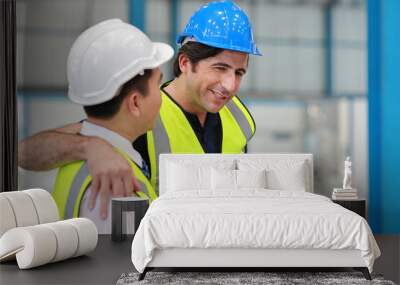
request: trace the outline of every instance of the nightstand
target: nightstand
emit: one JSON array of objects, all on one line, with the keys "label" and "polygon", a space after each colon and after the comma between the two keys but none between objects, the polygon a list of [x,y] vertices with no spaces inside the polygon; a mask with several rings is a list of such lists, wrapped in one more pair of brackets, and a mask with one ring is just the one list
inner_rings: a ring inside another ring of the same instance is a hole
[{"label": "nightstand", "polygon": [[111,236],[113,241],[121,241],[125,239],[127,235],[134,235],[138,228],[141,221],[145,214],[147,210],[149,205],[149,201],[148,199],[132,196],[133,197],[113,198],[112,201],[112,234]]},{"label": "nightstand", "polygon": [[332,199],[333,202],[338,204],[345,208],[350,210],[356,213],[364,218],[366,218],[366,201],[365,199],[345,200],[340,200]]}]

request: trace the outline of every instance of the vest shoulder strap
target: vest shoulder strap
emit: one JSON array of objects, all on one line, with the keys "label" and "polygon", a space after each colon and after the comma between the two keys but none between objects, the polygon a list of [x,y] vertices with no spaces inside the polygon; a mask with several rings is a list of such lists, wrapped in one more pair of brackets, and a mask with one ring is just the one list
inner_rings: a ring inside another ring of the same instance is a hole
[{"label": "vest shoulder strap", "polygon": [[245,136],[247,141],[249,141],[254,134],[256,129],[255,122],[249,111],[239,98],[236,96],[234,96],[231,101],[229,101],[226,105],[226,107],[234,117],[236,121],[239,125],[243,132]]}]

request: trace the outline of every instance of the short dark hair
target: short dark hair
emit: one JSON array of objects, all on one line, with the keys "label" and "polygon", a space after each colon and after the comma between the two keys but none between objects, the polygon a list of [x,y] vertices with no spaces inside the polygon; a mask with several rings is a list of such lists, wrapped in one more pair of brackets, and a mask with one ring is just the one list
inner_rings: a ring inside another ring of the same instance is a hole
[{"label": "short dark hair", "polygon": [[179,57],[182,53],[186,56],[194,67],[195,68],[197,63],[201,60],[211,57],[215,56],[224,51],[224,49],[213,47],[196,42],[188,42],[179,49],[173,65],[173,70],[175,77],[179,77],[182,72],[179,66]]},{"label": "short dark hair", "polygon": [[131,92],[136,90],[142,94],[142,96],[146,96],[148,91],[148,82],[150,77],[152,73],[152,69],[146,69],[143,75],[137,75],[125,83],[123,85],[117,95],[110,100],[96,105],[88,106],[84,106],[84,110],[87,115],[93,117],[103,119],[107,119],[112,117],[119,111],[124,98],[128,96]]}]

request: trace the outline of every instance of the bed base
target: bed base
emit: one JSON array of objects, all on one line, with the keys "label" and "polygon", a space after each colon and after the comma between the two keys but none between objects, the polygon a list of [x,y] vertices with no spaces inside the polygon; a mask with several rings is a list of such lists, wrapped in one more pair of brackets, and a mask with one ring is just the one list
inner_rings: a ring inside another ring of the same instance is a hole
[{"label": "bed base", "polygon": [[359,250],[353,250],[343,249],[339,250],[327,249],[254,249],[226,248],[215,249],[215,248],[202,249],[196,248],[170,248],[161,250],[158,249],[154,251],[153,259],[147,265],[143,272],[139,276],[139,280],[143,280],[147,272],[156,269],[181,269],[178,271],[198,269],[209,271],[214,271],[218,269],[231,270],[238,272],[257,270],[259,271],[283,269],[287,271],[302,269],[304,271],[323,271],[329,270],[337,271],[338,268],[346,269],[353,268],[354,270],[361,271],[367,280],[371,280],[371,277]]},{"label": "bed base", "polygon": [[194,272],[272,272],[293,272],[291,271],[300,272],[336,272],[349,271],[347,269],[352,269],[356,271],[360,271],[363,275],[366,280],[372,280],[371,276],[367,267],[356,267],[334,268],[329,268],[330,270],[326,267],[322,268],[312,267],[303,268],[289,267],[284,268],[280,267],[256,268],[241,268],[231,267],[227,268],[215,267],[210,268],[201,267],[203,268],[187,267],[178,268],[156,267],[146,267],[143,272],[139,274],[138,280],[140,281],[145,278],[147,272],[154,270],[167,271],[178,271],[185,272],[189,271]]}]

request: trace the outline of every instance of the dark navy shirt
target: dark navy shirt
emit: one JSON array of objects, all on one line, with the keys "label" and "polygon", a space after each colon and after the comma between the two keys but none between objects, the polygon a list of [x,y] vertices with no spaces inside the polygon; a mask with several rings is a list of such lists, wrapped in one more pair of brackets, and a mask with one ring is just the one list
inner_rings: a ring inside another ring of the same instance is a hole
[{"label": "dark navy shirt", "polygon": [[222,126],[220,117],[219,113],[207,113],[205,118],[204,126],[202,126],[196,114],[194,114],[187,112],[180,107],[179,104],[170,97],[174,101],[177,106],[179,106],[185,115],[196,135],[205,153],[222,153]]}]

